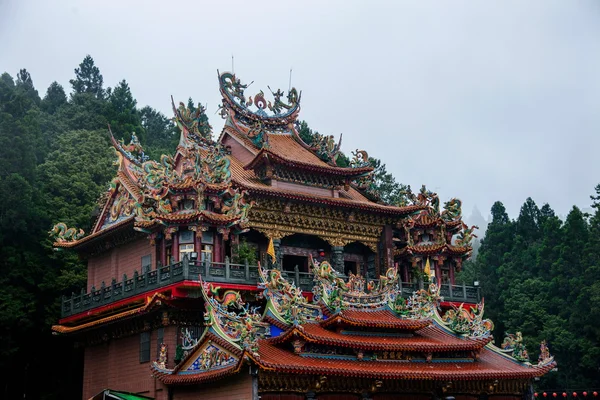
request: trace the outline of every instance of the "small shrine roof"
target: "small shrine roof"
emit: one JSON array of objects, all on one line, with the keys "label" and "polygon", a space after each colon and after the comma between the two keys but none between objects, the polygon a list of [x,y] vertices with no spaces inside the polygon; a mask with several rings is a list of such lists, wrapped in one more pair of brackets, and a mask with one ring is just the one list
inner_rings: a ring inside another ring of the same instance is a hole
[{"label": "small shrine roof", "polygon": [[380,360],[374,361],[364,361],[329,358],[304,357],[282,348],[275,344],[269,339],[258,340],[260,358],[252,357],[260,367],[276,372],[287,373],[334,375],[340,376],[385,379],[421,379],[454,380],[509,379],[526,379],[543,375],[555,366],[554,362],[537,366],[526,366],[486,348],[482,350],[478,361],[471,362],[444,360],[444,362],[414,362]]},{"label": "small shrine roof", "polygon": [[491,336],[479,338],[458,337],[450,334],[435,324],[430,325],[418,330],[412,334],[400,334],[396,335],[390,334],[378,336],[376,333],[365,335],[360,332],[346,331],[333,331],[325,329],[322,323],[308,323],[302,325],[302,329],[294,328],[275,338],[270,339],[270,343],[275,344],[282,343],[294,338],[301,338],[307,342],[366,350],[411,351],[436,352],[451,351],[463,351],[480,349],[492,340]]}]

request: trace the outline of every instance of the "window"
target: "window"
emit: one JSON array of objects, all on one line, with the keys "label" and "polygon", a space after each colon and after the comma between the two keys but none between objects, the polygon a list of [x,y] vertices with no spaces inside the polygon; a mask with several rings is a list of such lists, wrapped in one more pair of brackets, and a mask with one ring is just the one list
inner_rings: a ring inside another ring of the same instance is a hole
[{"label": "window", "polygon": [[151,337],[151,332],[142,332],[140,336],[140,352],[139,359],[140,363],[149,362],[151,357],[151,345],[150,341]]},{"label": "window", "polygon": [[213,259],[213,246],[211,245],[207,245],[203,244],[202,246],[201,257],[201,262],[204,264],[210,265],[212,263]]},{"label": "window", "polygon": [[181,244],[179,247],[180,251],[179,252],[179,259],[181,262],[184,258],[184,255],[187,255],[188,261],[190,258],[190,253],[194,252],[194,244]]},{"label": "window", "polygon": [[157,352],[156,359],[158,359],[160,355],[160,352],[161,346],[164,342],[164,328],[159,328],[157,331]]},{"label": "window", "polygon": [[146,255],[141,258],[142,273],[146,273],[150,271],[151,269],[152,258],[151,255]]},{"label": "window", "polygon": [[181,231],[179,234],[179,242],[180,244],[193,243],[194,241],[194,232],[192,231],[187,230],[185,231]]},{"label": "window", "polygon": [[202,243],[205,244],[214,244],[214,236],[213,232],[202,232]]}]

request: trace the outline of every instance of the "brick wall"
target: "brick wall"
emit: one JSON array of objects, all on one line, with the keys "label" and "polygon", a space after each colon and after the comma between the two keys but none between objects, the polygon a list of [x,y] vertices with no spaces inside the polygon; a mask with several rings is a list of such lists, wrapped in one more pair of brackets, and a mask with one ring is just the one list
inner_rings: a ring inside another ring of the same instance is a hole
[{"label": "brick wall", "polygon": [[241,371],[237,374],[223,379],[213,383],[199,385],[175,387],[173,390],[173,400],[209,399],[214,400],[252,400],[252,377],[249,375],[247,367],[242,367]]},{"label": "brick wall", "polygon": [[[121,390],[153,397],[157,400],[167,400],[167,389],[162,383],[151,376],[150,362],[139,363],[140,343],[140,333],[129,337],[112,340],[107,343],[85,348],[84,362],[83,399],[87,399],[105,389]],[[177,330],[175,326],[164,327],[164,342],[168,347],[168,367],[172,368],[174,364],[173,359],[175,355]],[[158,349],[157,331],[151,332],[151,361],[157,360]]]},{"label": "brick wall", "polygon": [[103,280],[107,286],[111,284],[112,277],[121,282],[123,274],[127,274],[128,278],[132,277],[135,270],[141,273],[141,258],[146,255],[151,255],[152,259],[151,265],[151,269],[155,269],[156,261],[156,248],[150,244],[149,240],[144,237],[133,242],[114,248],[99,255],[93,257],[88,260],[88,292],[94,285],[98,290]]}]

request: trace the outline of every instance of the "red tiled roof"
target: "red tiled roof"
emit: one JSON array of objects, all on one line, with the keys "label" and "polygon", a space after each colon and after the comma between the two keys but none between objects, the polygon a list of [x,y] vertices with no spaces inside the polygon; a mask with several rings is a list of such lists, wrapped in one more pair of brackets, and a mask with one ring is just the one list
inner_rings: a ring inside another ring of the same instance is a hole
[{"label": "red tiled roof", "polygon": [[435,324],[431,325],[419,330],[412,337],[377,336],[371,335],[367,336],[349,333],[342,333],[330,331],[315,323],[302,324],[302,329],[294,328],[275,338],[271,339],[270,343],[282,343],[297,336],[308,342],[367,350],[410,351],[436,352],[451,351],[463,351],[480,349],[492,340],[491,336],[486,338],[474,339],[458,337],[445,332]]},{"label": "red tiled roof", "polygon": [[431,320],[427,319],[404,319],[400,318],[390,310],[385,309],[381,310],[344,310],[339,313],[333,315],[326,320],[319,323],[324,327],[334,326],[338,324],[343,324],[355,326],[359,326],[381,328],[388,328],[413,331],[421,329],[431,324]]},{"label": "red tiled roof", "polygon": [[[323,166],[296,160],[290,158],[288,154],[293,154],[294,150],[290,149],[283,153],[277,153],[269,149],[261,149],[259,153],[254,158],[251,162],[243,168],[248,169],[253,169],[258,165],[262,164],[265,160],[265,154],[271,159],[283,164],[319,173],[342,176],[351,179],[361,176],[372,171],[373,167],[351,168],[347,168],[327,165]],[[303,151],[309,151],[304,149]]]},{"label": "red tiled roof", "polygon": [[269,339],[258,341],[260,358],[255,360],[262,368],[284,373],[336,375],[354,377],[380,379],[421,379],[454,380],[509,379],[522,379],[531,378],[542,375],[554,367],[555,363],[539,367],[530,367],[524,366],[490,350],[483,348],[478,361],[468,362],[437,362],[373,361],[343,360],[328,358],[303,357],[281,348],[271,343]]},{"label": "red tiled roof", "polygon": [[243,166],[240,161],[231,156],[231,162],[230,166],[232,175],[232,180],[239,186],[250,191],[251,193],[255,193],[292,199],[317,202],[330,205],[343,207],[364,209],[379,212],[396,215],[406,215],[412,213],[421,209],[421,206],[396,207],[384,205],[372,202],[362,195],[355,189],[350,187],[349,191],[340,190],[340,197],[336,198],[310,193],[302,193],[297,191],[275,188],[267,185],[255,176],[254,171],[244,170]]},{"label": "red tiled roof", "polygon": [[471,249],[470,247],[462,246],[456,246],[440,243],[433,243],[431,244],[420,244],[411,246],[407,246],[404,248],[395,250],[395,255],[402,255],[406,253],[414,254],[427,255],[431,255],[438,254],[442,252],[458,255],[466,255]]},{"label": "red tiled roof", "polygon": [[154,367],[154,364],[150,366],[151,370],[156,378],[166,385],[171,385],[175,384],[182,385],[204,383],[218,380],[226,376],[238,373],[243,363],[243,359],[239,359],[238,363],[228,366],[203,372],[199,372],[183,374],[177,374],[173,375],[163,371]]}]

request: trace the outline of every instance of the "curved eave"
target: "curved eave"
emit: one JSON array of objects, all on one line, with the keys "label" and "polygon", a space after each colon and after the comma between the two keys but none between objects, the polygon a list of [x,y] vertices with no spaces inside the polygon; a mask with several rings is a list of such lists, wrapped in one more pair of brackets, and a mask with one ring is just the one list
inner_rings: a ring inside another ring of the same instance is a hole
[{"label": "curved eave", "polygon": [[351,168],[347,168],[331,166],[323,166],[296,161],[288,159],[273,152],[268,149],[262,148],[255,156],[243,169],[250,170],[264,163],[267,158],[278,163],[294,168],[314,172],[337,176],[345,177],[350,180],[363,176],[373,171],[373,167]]},{"label": "curved eave", "polygon": [[529,379],[543,375],[554,367],[554,362],[546,365],[529,367],[514,363],[484,348],[481,353],[479,361],[469,362],[407,362],[343,360],[323,358],[302,357],[272,344],[267,340],[259,340],[259,352],[260,358],[254,358],[261,368],[279,373],[332,375],[338,376],[380,379],[437,380],[469,380],[500,379]]},{"label": "curved eave", "polygon": [[234,179],[234,183],[238,186],[249,191],[251,193],[281,198],[286,198],[292,200],[316,202],[324,204],[352,209],[360,209],[390,215],[404,216],[409,215],[422,209],[422,206],[413,206],[399,207],[382,205],[374,203],[361,202],[357,201],[332,198],[320,196],[310,195],[302,193],[272,188],[273,187],[264,188],[253,185],[249,185]]},{"label": "curved eave", "polygon": [[326,330],[317,324],[305,324],[301,327],[295,327],[275,338],[268,339],[271,344],[279,344],[300,338],[307,342],[326,345],[375,351],[397,351],[436,352],[460,351],[479,350],[492,340],[492,337],[473,339],[450,336],[436,326],[432,325],[416,332],[412,338],[396,337],[361,336],[349,334],[342,334]]},{"label": "curved eave", "polygon": [[243,360],[241,357],[237,363],[221,368],[205,371],[173,374],[169,371],[158,368],[154,363],[150,366],[153,376],[154,376],[165,385],[187,385],[212,382],[234,374],[238,373],[243,364]]},{"label": "curved eave", "polygon": [[73,326],[61,325],[53,325],[51,328],[52,331],[59,334],[67,334],[74,333],[99,326],[119,321],[148,312],[156,307],[169,302],[169,298],[159,293],[156,293],[143,305],[102,318],[85,323]]},{"label": "curved eave", "polygon": [[70,241],[56,242],[52,244],[56,248],[70,248],[78,250],[82,249],[86,245],[106,237],[118,231],[125,230],[133,227],[135,217],[131,216],[119,222],[109,226],[103,229],[83,238],[76,241]]},{"label": "curved eave", "polygon": [[395,250],[394,255],[397,256],[401,256],[406,254],[427,256],[434,255],[442,253],[464,257],[468,256],[472,249],[471,247],[463,246],[456,246],[445,244],[432,244],[430,245],[419,245],[407,246],[401,249]]}]

